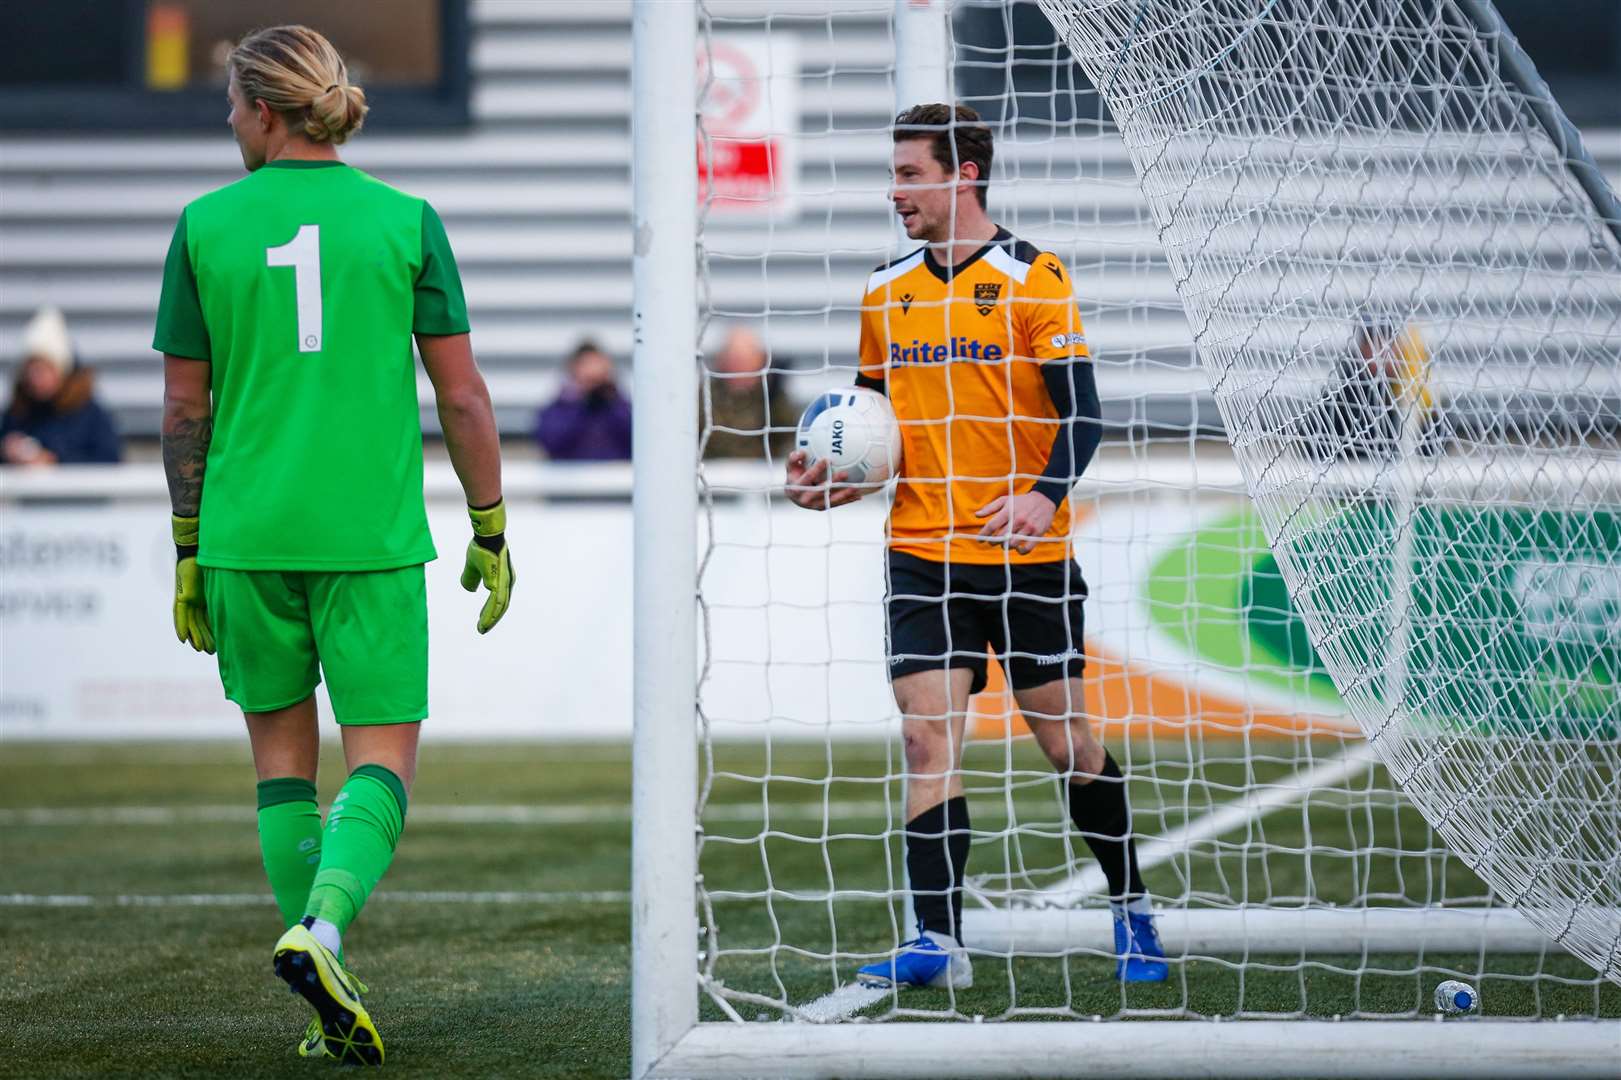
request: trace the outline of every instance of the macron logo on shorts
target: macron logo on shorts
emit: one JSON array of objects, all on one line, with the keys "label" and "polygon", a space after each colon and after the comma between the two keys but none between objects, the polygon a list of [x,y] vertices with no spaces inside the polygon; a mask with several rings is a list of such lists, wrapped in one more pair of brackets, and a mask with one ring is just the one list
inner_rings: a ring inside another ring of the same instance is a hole
[{"label": "macron logo on shorts", "polygon": [[1067,661],[1080,658],[1082,654],[1077,650],[1072,649],[1061,653],[1032,655],[1031,659],[1039,666],[1049,666],[1063,663]]}]

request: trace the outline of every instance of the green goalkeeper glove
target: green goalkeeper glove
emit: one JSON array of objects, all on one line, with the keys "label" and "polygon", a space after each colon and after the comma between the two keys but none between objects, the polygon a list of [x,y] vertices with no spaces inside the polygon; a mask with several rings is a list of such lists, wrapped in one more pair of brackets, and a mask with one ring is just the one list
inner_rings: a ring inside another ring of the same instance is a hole
[{"label": "green goalkeeper glove", "polygon": [[505,540],[506,516],[504,500],[498,500],[494,505],[484,509],[469,507],[474,536],[467,549],[465,565],[461,577],[461,585],[466,591],[475,592],[481,581],[490,593],[481,611],[477,625],[479,634],[486,633],[499,622],[508,608],[515,579],[508,547]]},{"label": "green goalkeeper glove", "polygon": [[176,547],[174,623],[178,641],[191,644],[194,650],[211,654],[215,652],[214,636],[208,619],[202,581],[202,571],[197,562],[199,523],[197,516],[183,517],[172,515],[172,536]]}]

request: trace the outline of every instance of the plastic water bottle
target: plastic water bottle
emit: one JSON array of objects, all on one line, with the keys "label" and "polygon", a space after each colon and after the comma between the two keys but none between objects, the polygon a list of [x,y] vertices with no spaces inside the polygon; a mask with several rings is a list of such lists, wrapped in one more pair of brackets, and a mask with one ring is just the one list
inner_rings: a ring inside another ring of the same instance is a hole
[{"label": "plastic water bottle", "polygon": [[1460,1015],[1472,1012],[1477,1008],[1479,1001],[1478,994],[1472,986],[1464,982],[1455,980],[1447,980],[1439,984],[1436,988],[1434,996],[1435,1007],[1441,1012],[1451,1015]]}]

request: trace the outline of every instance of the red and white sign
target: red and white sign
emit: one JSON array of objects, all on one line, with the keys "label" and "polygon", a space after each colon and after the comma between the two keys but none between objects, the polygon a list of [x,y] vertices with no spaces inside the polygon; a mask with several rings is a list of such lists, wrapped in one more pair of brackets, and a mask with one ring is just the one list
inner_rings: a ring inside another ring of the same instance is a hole
[{"label": "red and white sign", "polygon": [[700,199],[713,211],[793,213],[798,196],[799,72],[796,44],[791,35],[719,34],[701,41],[697,61],[700,121],[697,154]]}]

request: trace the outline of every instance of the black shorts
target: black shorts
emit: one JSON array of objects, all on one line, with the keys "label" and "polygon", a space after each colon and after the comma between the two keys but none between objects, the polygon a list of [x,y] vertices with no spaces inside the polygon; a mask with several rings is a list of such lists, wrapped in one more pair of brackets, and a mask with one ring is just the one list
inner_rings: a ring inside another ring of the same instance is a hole
[{"label": "black shorts", "polygon": [[890,679],[918,672],[965,667],[973,672],[973,693],[986,685],[987,648],[998,654],[1013,689],[1033,688],[1060,678],[1079,678],[1084,670],[1083,639],[1083,603],[1088,589],[1074,560],[1033,564],[985,565],[936,563],[911,554],[889,552],[888,627],[887,649]]}]

